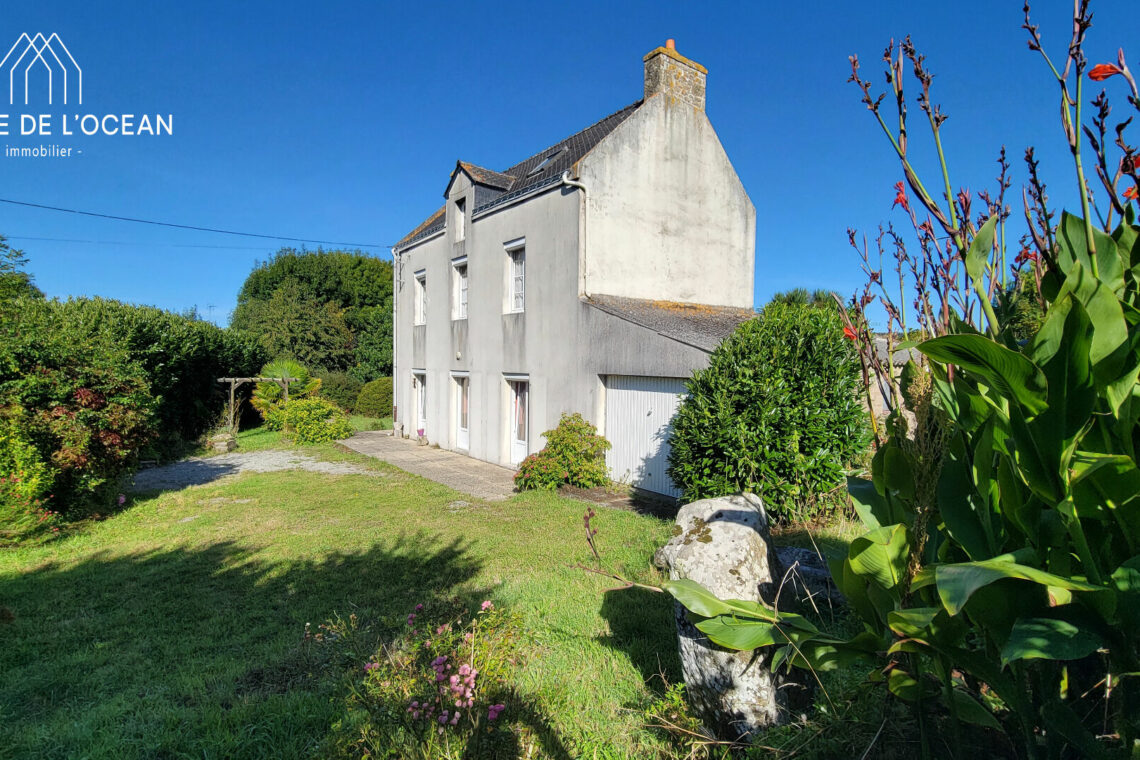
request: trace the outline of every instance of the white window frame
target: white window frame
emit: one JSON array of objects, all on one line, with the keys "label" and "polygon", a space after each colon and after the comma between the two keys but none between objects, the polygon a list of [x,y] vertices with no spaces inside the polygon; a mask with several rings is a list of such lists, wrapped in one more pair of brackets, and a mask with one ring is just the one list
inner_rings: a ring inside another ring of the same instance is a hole
[{"label": "white window frame", "polygon": [[[450,373],[454,386],[455,422],[456,448],[466,451],[470,449],[470,373],[463,371],[454,371]],[[464,402],[466,402],[466,419],[464,419]]]},{"label": "white window frame", "polygon": [[452,320],[465,320],[468,316],[469,282],[467,256],[452,260],[452,277],[453,281],[452,294]]},{"label": "white window frame", "polygon": [[423,429],[426,437],[428,407],[427,398],[427,374],[425,370],[413,370],[413,388],[415,392],[415,413],[414,422],[416,426],[415,430]]},{"label": "white window frame", "polygon": [[526,271],[526,246],[524,237],[504,244],[507,256],[506,265],[506,283],[504,313],[523,313],[525,309]]},{"label": "white window frame", "polygon": [[[529,375],[504,373],[506,386],[507,436],[508,461],[515,466],[529,454],[530,441],[531,381]],[[522,395],[522,407],[521,421],[524,432],[522,439],[517,435],[520,421],[519,406],[519,395],[516,389],[517,383],[525,386]]]},{"label": "white window frame", "polygon": [[427,301],[426,286],[426,270],[420,270],[414,273],[414,304],[413,325],[422,325],[426,324]]}]

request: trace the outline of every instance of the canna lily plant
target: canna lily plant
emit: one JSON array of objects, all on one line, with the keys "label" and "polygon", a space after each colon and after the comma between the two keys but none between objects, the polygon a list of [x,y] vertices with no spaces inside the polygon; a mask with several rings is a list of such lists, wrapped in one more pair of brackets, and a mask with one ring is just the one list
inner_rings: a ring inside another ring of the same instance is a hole
[{"label": "canna lily plant", "polygon": [[[919,245],[912,254],[891,226],[876,237],[880,259],[896,260],[891,288],[863,242],[860,251],[870,284],[851,304],[849,328],[861,346],[868,388],[886,396],[889,413],[880,422],[869,477],[850,477],[847,490],[865,531],[831,567],[833,578],[863,627],[850,639],[827,635],[802,616],[751,602],[720,600],[690,580],[665,583],[712,642],[732,649],[774,648],[772,667],[800,667],[814,672],[866,662],[892,695],[915,706],[927,756],[936,731],[957,735],[965,723],[1006,732],[1018,757],[1140,757],[1140,233],[1136,213],[1140,150],[1125,142],[1126,121],[1112,130],[1120,156],[1110,161],[1107,95],[1096,96],[1091,126],[1082,126],[1082,79],[1125,84],[1128,104],[1140,112],[1136,83],[1124,60],[1088,68],[1081,46],[1092,19],[1085,1],[1076,1],[1066,63],[1060,70],[1046,55],[1026,5],[1025,30],[1059,84],[1064,132],[1073,154],[1082,213],[1053,215],[1031,149],[1026,154],[1030,182],[1022,196],[1027,233],[1011,267],[1006,259],[1007,167],[1002,151],[998,191],[978,196],[985,208],[973,211],[968,191],[952,192],[939,135],[944,116],[930,101],[931,77],[908,39],[884,53],[888,86],[898,105],[898,128],[889,128],[853,57],[852,77],[901,161],[906,186],[897,185],[895,203],[908,214]],[[922,90],[917,103],[929,122],[943,173],[941,199],[924,185],[908,159],[903,74],[908,62]],[[864,309],[876,301],[887,311],[890,354],[909,350],[911,359],[899,370],[874,349]],[[1086,137],[1109,201],[1098,209],[1082,165],[1082,137]],[[1035,312],[1031,321],[1013,319],[1020,309]],[[914,288],[907,319],[905,288]]]}]

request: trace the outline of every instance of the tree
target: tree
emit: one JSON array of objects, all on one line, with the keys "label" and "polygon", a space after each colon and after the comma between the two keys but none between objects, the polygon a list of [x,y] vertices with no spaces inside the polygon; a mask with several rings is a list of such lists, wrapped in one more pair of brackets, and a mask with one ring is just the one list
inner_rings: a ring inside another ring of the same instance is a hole
[{"label": "tree", "polygon": [[29,261],[22,251],[9,246],[4,236],[0,235],[0,300],[11,299],[22,297],[43,298],[43,293],[33,283],[32,277],[24,269]]},{"label": "tree", "polygon": [[246,330],[258,338],[271,357],[293,357],[305,365],[332,370],[342,370],[353,366],[355,338],[345,319],[344,310],[330,302],[321,303],[304,298],[300,284],[288,279],[273,292],[269,300],[248,302],[238,329]]},{"label": "tree", "polygon": [[[391,372],[392,267],[390,263],[355,251],[311,251],[283,248],[265,262],[258,264],[242,286],[230,326],[257,334],[270,350],[278,350],[302,360],[315,368],[330,370],[349,370],[363,382]],[[349,355],[345,356],[344,333],[351,335]],[[304,327],[306,319],[315,327],[311,331]]]},{"label": "tree", "polygon": [[791,305],[806,305],[829,308],[835,304],[835,295],[832,291],[817,289],[810,292],[804,288],[798,287],[791,290],[778,292],[771,299],[770,303],[781,303]]}]

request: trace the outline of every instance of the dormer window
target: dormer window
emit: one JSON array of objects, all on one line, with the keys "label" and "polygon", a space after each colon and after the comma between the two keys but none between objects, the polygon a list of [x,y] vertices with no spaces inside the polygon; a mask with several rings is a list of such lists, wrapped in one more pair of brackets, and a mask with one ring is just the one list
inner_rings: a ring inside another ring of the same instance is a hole
[{"label": "dormer window", "polygon": [[465,239],[466,214],[466,198],[459,198],[454,202],[455,238],[456,242]]},{"label": "dormer window", "polygon": [[562,147],[546,156],[539,164],[528,172],[527,176],[533,176],[546,169],[553,160],[566,151],[566,147]]}]

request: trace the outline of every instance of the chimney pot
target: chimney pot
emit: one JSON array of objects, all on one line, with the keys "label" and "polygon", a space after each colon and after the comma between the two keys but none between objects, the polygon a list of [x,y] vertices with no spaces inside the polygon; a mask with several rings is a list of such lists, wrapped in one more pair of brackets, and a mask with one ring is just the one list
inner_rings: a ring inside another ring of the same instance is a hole
[{"label": "chimney pot", "polygon": [[671,38],[666,41],[666,48],[670,50],[675,50],[676,48],[674,39]]}]

